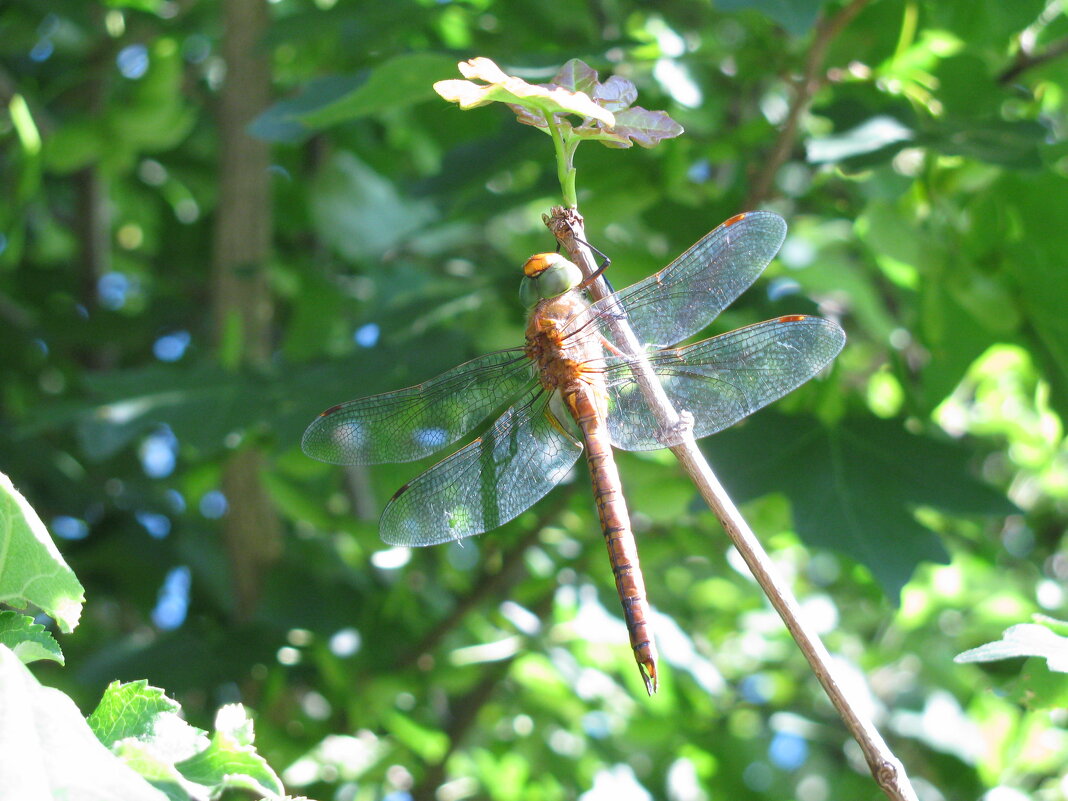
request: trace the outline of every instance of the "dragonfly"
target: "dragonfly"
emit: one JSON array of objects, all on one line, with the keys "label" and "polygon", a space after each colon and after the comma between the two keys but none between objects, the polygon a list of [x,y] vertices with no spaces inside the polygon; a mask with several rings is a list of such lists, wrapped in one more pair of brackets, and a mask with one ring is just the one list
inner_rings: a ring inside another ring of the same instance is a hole
[{"label": "dragonfly", "polygon": [[[785,241],[786,223],[774,212],[754,211],[731,217],[657,273],[591,303],[586,294],[589,283],[576,265],[557,253],[535,254],[524,264],[520,296],[530,310],[524,346],[485,354],[417,385],[335,405],[321,413],[306,430],[301,445],[309,456],[332,464],[359,465],[408,462],[426,457],[460,440],[496,414],[483,433],[401,487],[385,507],[380,522],[380,537],[390,545],[416,547],[455,542],[495,529],[528,509],[568,476],[585,450],[595,501],[635,659],[649,695],[658,689],[658,660],[647,597],[613,449],[641,451],[670,447],[720,431],[786,394],[821,372],[844,347],[845,335],[839,324],[819,316],[787,315],[676,347],[702,330],[755,281]],[[678,425],[666,425],[657,403],[664,399],[680,414]]]}]

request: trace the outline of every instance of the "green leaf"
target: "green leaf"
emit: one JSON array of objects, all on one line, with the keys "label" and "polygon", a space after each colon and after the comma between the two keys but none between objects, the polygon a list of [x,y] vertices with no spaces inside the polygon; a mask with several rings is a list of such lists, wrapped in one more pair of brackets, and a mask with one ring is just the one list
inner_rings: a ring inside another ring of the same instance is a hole
[{"label": "green leaf", "polygon": [[1005,630],[1000,640],[987,643],[959,654],[953,660],[958,663],[983,663],[1024,657],[1020,673],[1011,686],[1011,693],[1017,702],[1032,709],[1060,709],[1068,705],[1068,637],[1057,634],[1055,630],[1065,630],[1066,623],[1041,616],[1035,616],[1037,623],[1017,624]]},{"label": "green leaf", "polygon": [[1034,623],[1013,625],[1005,630],[1001,639],[966,651],[958,655],[954,661],[960,663],[993,661],[1023,657],[1040,657],[1045,659],[1050,670],[1068,674],[1068,637],[1058,635],[1045,626]]},{"label": "green leaf", "polygon": [[31,603],[55,619],[63,632],[70,632],[77,626],[84,600],[84,590],[54,544],[46,528],[35,511],[16,489],[5,474],[0,473],[0,602],[20,609]]},{"label": "green leaf", "polygon": [[1068,244],[1065,227],[1057,215],[1048,213],[1051,208],[1062,208],[1068,201],[1068,184],[1063,177],[1052,172],[1038,175],[1007,175],[991,188],[1002,204],[1014,210],[1017,228],[1005,250],[1004,269],[1013,280],[1025,326],[1022,332],[1032,352],[1040,363],[1052,389],[1051,401],[1063,420],[1068,418],[1068,293],[1061,291],[1064,279],[1064,254]]},{"label": "green leaf", "polygon": [[1043,163],[1039,148],[1051,134],[1045,125],[1029,120],[1006,120],[992,118],[983,120],[963,119],[940,121],[938,126],[925,132],[918,143],[927,144],[944,154],[962,156],[983,162],[1015,169],[1039,169]]},{"label": "green leaf", "polygon": [[[158,365],[93,376],[88,382],[99,403],[88,408],[78,407],[68,414],[76,421],[79,440],[87,455],[95,461],[111,457],[137,437],[162,424],[171,426],[183,446],[206,452],[219,451],[226,435],[253,422],[266,400],[264,386],[253,377],[242,373],[231,373],[213,363],[182,368],[166,365]],[[58,424],[70,421],[58,417],[50,422]]]},{"label": "green leaf", "polygon": [[444,79],[452,73],[455,63],[452,58],[434,53],[411,53],[397,56],[385,62],[366,74],[365,80],[342,96],[325,102],[318,108],[296,114],[296,119],[310,128],[320,128],[379,113],[391,109],[408,106],[430,99],[435,95],[433,82]]},{"label": "green leaf", "polygon": [[223,706],[216,716],[216,730],[209,740],[205,732],[189,725],[179,717],[180,706],[161,690],[150,686],[144,680],[124,684],[112,682],[88,721],[96,735],[131,766],[173,798],[180,799],[210,795],[215,798],[226,788],[243,788],[264,795],[281,795],[284,791],[278,778],[253,746],[253,729],[251,720],[241,704]]},{"label": "green leaf", "polygon": [[42,686],[10,649],[0,644],[0,743],[0,791],[5,799],[121,799],[125,801],[166,801],[167,797],[115,756],[96,738],[72,700],[60,691]]},{"label": "green leaf", "polygon": [[448,737],[441,732],[421,725],[414,721],[408,716],[396,711],[388,713],[384,721],[386,727],[397,740],[402,743],[422,759],[432,763],[440,760],[448,751]]},{"label": "green leaf", "polygon": [[718,0],[717,8],[725,13],[749,9],[758,11],[779,24],[794,36],[803,36],[813,27],[823,4],[822,0]]},{"label": "green leaf", "polygon": [[343,256],[354,261],[380,258],[383,253],[399,244],[405,238],[422,229],[437,216],[433,207],[425,201],[411,201],[401,195],[393,184],[373,170],[351,153],[342,151],[335,154],[319,173],[311,188],[311,212],[313,221],[321,239]]},{"label": "green leaf", "polygon": [[284,789],[279,778],[253,747],[253,722],[241,704],[231,704],[221,708],[217,713],[214,732],[210,746],[193,757],[177,765],[184,776],[191,781],[213,788],[218,792],[226,788],[244,789],[263,794],[284,794]]},{"label": "green leaf", "polygon": [[166,697],[163,690],[149,686],[145,680],[123,684],[116,681],[109,685],[93,713],[88,718],[89,724],[100,741],[109,747],[121,740],[132,737],[147,739],[153,735],[162,715],[176,714],[180,707],[178,703]]},{"label": "green leaf", "polygon": [[908,434],[899,421],[847,420],[828,430],[813,420],[764,413],[747,423],[712,437],[702,443],[715,465],[723,465],[721,479],[737,502],[779,491],[791,501],[796,530],[805,543],[845,553],[868,568],[890,598],[896,600],[917,566],[924,561],[948,563],[948,553],[934,534],[917,522],[912,511],[922,505],[959,514],[1009,514],[1016,509],[1002,494],[970,476],[967,451],[948,442]]},{"label": "green leaf", "polygon": [[330,107],[337,101],[354,93],[358,88],[367,84],[368,80],[367,72],[356,75],[330,75],[312,81],[305,85],[299,94],[295,97],[278,102],[259,115],[249,126],[249,134],[268,141],[292,144],[301,142],[314,134],[316,130],[300,118],[304,114]]},{"label": "green leaf", "polygon": [[[880,163],[890,158],[915,138],[914,132],[895,117],[884,114],[872,117],[853,128],[841,133],[808,139],[805,144],[808,162],[819,164],[849,162],[853,166],[865,166],[870,163]],[[861,157],[865,157],[865,161],[856,163]]]},{"label": "green leaf", "polygon": [[532,85],[519,78],[507,75],[488,58],[476,58],[458,65],[461,72],[465,77],[485,81],[483,85],[467,80],[445,80],[434,83],[434,90],[445,99],[459,104],[462,109],[469,109],[495,102],[503,102],[533,111],[544,116],[555,114],[574,114],[584,118],[591,118],[611,127],[615,121],[612,113],[598,105],[585,93],[570,91],[562,87]]},{"label": "green leaf", "polygon": [[1019,703],[1032,709],[1051,709],[1062,710],[1068,707],[1068,678],[1064,671],[1052,669],[1048,659],[1041,657],[1032,657],[1025,660],[1014,689],[1013,696]]},{"label": "green leaf", "polygon": [[52,635],[41,625],[34,622],[33,618],[11,611],[0,611],[0,644],[10,648],[24,664],[43,659],[49,659],[64,664],[64,658],[61,650]]}]

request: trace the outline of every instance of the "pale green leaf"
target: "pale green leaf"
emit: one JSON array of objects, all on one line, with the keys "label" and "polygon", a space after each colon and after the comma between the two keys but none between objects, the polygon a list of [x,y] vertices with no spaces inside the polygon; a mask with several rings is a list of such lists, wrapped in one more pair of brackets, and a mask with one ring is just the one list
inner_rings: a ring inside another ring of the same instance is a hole
[{"label": "pale green leaf", "polygon": [[1045,659],[1050,670],[1068,674],[1068,637],[1061,636],[1042,625],[1029,623],[1015,625],[1005,630],[1000,640],[987,643],[959,654],[954,660],[959,663],[976,662],[985,662],[1024,657],[1040,657]]},{"label": "pale green leaf", "polygon": [[16,490],[7,476],[0,472],[0,602],[20,609],[33,604],[54,618],[63,632],[70,632],[77,626],[84,600],[84,590],[56,547],[42,521],[24,497]]},{"label": "pale green leaf", "polygon": [[581,92],[572,92],[562,88],[548,88],[530,84],[519,78],[507,75],[488,58],[476,58],[458,65],[461,72],[465,77],[485,81],[483,85],[467,80],[444,80],[434,84],[435,91],[445,99],[459,104],[461,108],[468,109],[494,102],[503,102],[538,111],[545,115],[564,113],[597,120],[609,126],[615,125],[614,115]]},{"label": "pale green leaf", "polygon": [[42,686],[9,648],[0,645],[0,751],[0,791],[4,799],[78,799],[82,801],[104,801],[109,798],[127,801],[164,801],[169,797],[153,787],[100,743],[71,699],[58,690]]},{"label": "pale green leaf", "polygon": [[35,623],[32,617],[9,611],[0,611],[0,644],[9,646],[25,665],[37,660],[48,659],[64,664],[64,658],[59,645],[43,625]]}]

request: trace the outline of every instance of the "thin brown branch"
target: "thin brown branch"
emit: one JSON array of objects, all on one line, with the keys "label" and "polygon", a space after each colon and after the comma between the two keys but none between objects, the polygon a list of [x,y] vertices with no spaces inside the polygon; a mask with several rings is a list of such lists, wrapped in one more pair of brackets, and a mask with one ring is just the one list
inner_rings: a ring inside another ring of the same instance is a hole
[{"label": "thin brown branch", "polygon": [[998,81],[1001,85],[1012,83],[1024,72],[1047,63],[1068,54],[1068,37],[1059,40],[1049,45],[1040,52],[1030,52],[1020,49],[1013,64],[998,76]]},{"label": "thin brown branch", "polygon": [[[831,658],[818,636],[804,621],[799,606],[790,589],[777,575],[770,558],[712,471],[692,435],[688,434],[683,443],[671,449],[723,526],[726,532],[797,643],[845,724],[862,749],[874,778],[887,797],[896,801],[918,801],[900,761],[893,754],[875,727],[851,701],[837,677]],[[656,376],[641,357],[642,351],[624,316],[606,321],[615,336],[636,359],[635,370],[640,388],[659,425],[667,431],[676,427],[683,416],[671,406]],[[582,243],[587,241],[581,217],[572,209],[557,208],[546,222],[558,240],[588,277],[597,269],[594,258]],[[599,279],[589,290],[595,300],[608,295],[607,285]]]},{"label": "thin brown branch", "polygon": [[770,196],[773,183],[777,174],[792,152],[799,134],[800,124],[811,103],[814,96],[825,81],[823,67],[827,52],[831,44],[838,35],[871,0],[853,0],[832,17],[821,19],[817,24],[812,44],[806,56],[801,77],[794,82],[793,95],[785,121],[773,146],[761,169],[753,179],[743,210],[755,209]]}]

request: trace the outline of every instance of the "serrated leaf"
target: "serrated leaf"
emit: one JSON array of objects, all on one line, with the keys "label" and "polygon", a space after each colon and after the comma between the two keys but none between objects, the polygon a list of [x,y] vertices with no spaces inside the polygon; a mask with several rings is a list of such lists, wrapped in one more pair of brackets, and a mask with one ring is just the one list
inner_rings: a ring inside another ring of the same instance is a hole
[{"label": "serrated leaf", "polygon": [[42,686],[10,649],[0,645],[0,754],[0,791],[5,799],[121,799],[125,801],[165,801],[169,797],[153,787],[100,743],[71,699],[58,690]]},{"label": "serrated leaf", "polygon": [[252,745],[253,733],[253,722],[241,704],[232,704],[220,708],[216,718],[216,730],[212,736],[210,746],[193,757],[177,765],[185,778],[194,782],[221,790],[225,788],[247,789],[262,794],[282,795],[284,791],[281,781]]},{"label": "serrated leaf", "polygon": [[35,623],[31,617],[11,611],[0,611],[0,644],[9,647],[24,664],[43,659],[49,659],[64,665],[64,658],[59,645],[43,625]]},{"label": "serrated leaf", "polygon": [[934,534],[917,521],[912,511],[920,505],[958,514],[1005,515],[1017,510],[1003,494],[971,477],[968,452],[948,442],[910,435],[900,421],[846,420],[828,429],[813,420],[765,412],[744,424],[702,442],[714,465],[723,465],[721,480],[737,502],[780,491],[790,499],[797,534],[808,544],[838,550],[866,566],[890,598],[895,601],[917,566],[924,561],[947,563],[948,552]]},{"label": "serrated leaf", "polygon": [[145,679],[125,684],[115,681],[108,686],[96,708],[89,716],[88,723],[102,743],[109,747],[119,741],[131,737],[145,739],[152,737],[157,727],[159,715],[166,713],[175,714],[180,708],[179,704],[166,696],[163,690],[150,686]]},{"label": "serrated leaf", "polygon": [[960,663],[985,662],[1024,657],[1040,657],[1045,659],[1050,670],[1068,674],[1068,637],[1063,637],[1055,633],[1045,626],[1031,623],[1013,625],[1004,631],[1002,639],[982,645],[964,652],[956,656],[954,661]]},{"label": "serrated leaf", "polygon": [[276,774],[256,752],[252,722],[243,706],[234,704],[221,707],[216,718],[216,731],[210,736],[179,718],[180,706],[162,691],[142,680],[124,684],[113,681],[88,720],[97,737],[172,799],[219,795],[225,788],[244,788],[263,795],[279,795],[284,792]]},{"label": "serrated leaf", "polygon": [[33,604],[55,619],[63,632],[70,632],[77,626],[84,600],[84,590],[56,547],[41,519],[4,473],[0,473],[0,602],[20,609]]}]

